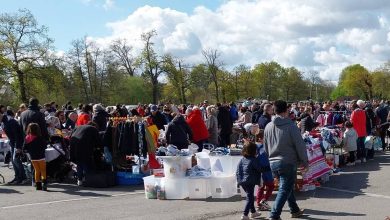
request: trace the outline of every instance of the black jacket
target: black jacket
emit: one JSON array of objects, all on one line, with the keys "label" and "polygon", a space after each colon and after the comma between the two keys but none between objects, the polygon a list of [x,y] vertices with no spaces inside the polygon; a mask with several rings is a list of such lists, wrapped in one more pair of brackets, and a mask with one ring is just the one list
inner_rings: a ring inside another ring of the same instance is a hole
[{"label": "black jacket", "polygon": [[109,115],[106,111],[97,111],[94,115],[92,120],[98,125],[99,129],[99,131],[105,131],[107,127],[107,122]]},{"label": "black jacket", "polygon": [[29,135],[28,135],[25,140],[25,142],[23,148],[25,150],[30,154],[31,158],[31,160],[40,160],[45,158],[45,154],[46,144],[45,138],[44,140],[43,137],[33,137]]},{"label": "black jacket", "polygon": [[254,113],[253,111],[252,118],[252,123],[257,123],[262,114],[262,112],[260,111],[255,111]]},{"label": "black jacket", "polygon": [[95,127],[88,125],[81,125],[83,126],[76,127],[71,136],[70,141],[70,151],[71,161],[78,163],[92,164],[94,160],[94,153],[95,149],[101,148],[101,142],[99,132]]},{"label": "black jacket", "polygon": [[[23,146],[23,132],[22,128],[19,124],[15,119],[11,119],[3,122],[4,124],[4,131],[8,138],[10,142],[11,147],[16,147],[14,148],[21,149]],[[6,117],[8,116],[3,116]]]},{"label": "black jacket", "polygon": [[192,140],[192,131],[191,129],[185,120],[183,116],[178,116],[173,119],[171,123],[169,123],[166,133],[166,139],[168,144],[172,144],[181,148],[189,145],[189,140]]},{"label": "black jacket", "polygon": [[154,116],[152,113],[151,117],[153,121],[153,122],[158,128],[160,131],[161,129],[165,130],[163,126],[167,124],[166,117],[160,112],[158,110]]},{"label": "black jacket", "polygon": [[301,133],[303,133],[307,131],[309,131],[309,132],[313,130],[317,125],[314,121],[312,117],[309,115],[305,113],[304,112],[301,116]]},{"label": "black jacket", "polygon": [[28,110],[24,111],[21,115],[20,119],[20,123],[22,127],[24,132],[26,132],[27,128],[27,126],[31,123],[36,123],[40,126],[42,137],[46,140],[48,140],[49,136],[48,134],[46,122],[44,114],[41,112],[40,111],[38,106],[29,106]]},{"label": "black jacket", "polygon": [[230,111],[225,107],[222,106],[218,108],[218,117],[217,115],[218,122],[218,126],[220,130],[220,134],[225,135],[231,134],[232,132],[233,123],[231,119]]}]

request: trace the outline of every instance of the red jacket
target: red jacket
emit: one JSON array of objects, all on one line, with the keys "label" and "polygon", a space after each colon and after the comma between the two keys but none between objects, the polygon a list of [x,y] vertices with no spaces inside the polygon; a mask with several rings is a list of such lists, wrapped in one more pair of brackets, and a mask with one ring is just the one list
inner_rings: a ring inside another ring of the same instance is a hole
[{"label": "red jacket", "polygon": [[188,115],[187,120],[186,120],[191,129],[193,133],[193,140],[194,142],[198,142],[203,140],[207,140],[209,136],[208,130],[204,121],[202,117],[201,111],[199,109],[195,109],[197,110],[194,110]]},{"label": "red jacket", "polygon": [[85,113],[81,113],[78,118],[76,122],[76,126],[80,126],[88,124],[90,121],[91,120],[89,114]]},{"label": "red jacket", "polygon": [[365,137],[367,136],[366,121],[366,114],[364,110],[360,109],[357,109],[353,111],[351,117],[351,122],[353,123],[353,127],[356,131],[358,135],[359,139],[361,137]]}]

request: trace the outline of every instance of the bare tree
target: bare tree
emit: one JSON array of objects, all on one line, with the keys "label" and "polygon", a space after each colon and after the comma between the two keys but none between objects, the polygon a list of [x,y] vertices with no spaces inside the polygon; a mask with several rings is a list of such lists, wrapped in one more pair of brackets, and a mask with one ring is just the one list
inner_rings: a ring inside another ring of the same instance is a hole
[{"label": "bare tree", "polygon": [[321,79],[319,75],[319,72],[315,71],[309,71],[308,75],[308,79],[310,83],[310,98],[313,99],[313,93],[315,89],[316,95],[316,100],[318,100],[318,84],[322,83],[321,82]]},{"label": "bare tree", "polygon": [[214,84],[215,88],[215,93],[217,102],[219,102],[219,86],[218,71],[223,65],[223,64],[219,59],[221,54],[215,49],[205,49],[207,50],[203,50],[202,53],[205,59],[205,64],[207,67],[208,72],[210,75],[210,77]]},{"label": "bare tree", "polygon": [[110,47],[111,50],[117,60],[119,65],[127,71],[125,72],[131,76],[135,76],[135,58],[131,55],[132,47],[128,45],[126,39],[119,39],[114,41],[113,41]]},{"label": "bare tree", "polygon": [[0,41],[3,42],[0,51],[5,57],[12,61],[12,77],[16,77],[19,86],[20,98],[23,102],[27,102],[26,80],[29,72],[33,70],[34,68],[43,64],[43,59],[45,59],[52,44],[53,40],[47,36],[48,29],[44,26],[39,26],[36,20],[29,10],[25,9],[20,9],[18,13],[12,14],[6,13],[0,14]]},{"label": "bare tree", "polygon": [[143,66],[143,76],[151,83],[152,87],[152,92],[153,102],[156,103],[158,102],[159,90],[159,83],[158,79],[160,75],[162,75],[164,71],[163,72],[162,66],[164,62],[161,58],[158,57],[153,47],[154,43],[151,41],[152,37],[156,36],[157,34],[155,30],[149,32],[141,34],[141,38],[144,43],[144,48],[141,55],[141,63]]}]

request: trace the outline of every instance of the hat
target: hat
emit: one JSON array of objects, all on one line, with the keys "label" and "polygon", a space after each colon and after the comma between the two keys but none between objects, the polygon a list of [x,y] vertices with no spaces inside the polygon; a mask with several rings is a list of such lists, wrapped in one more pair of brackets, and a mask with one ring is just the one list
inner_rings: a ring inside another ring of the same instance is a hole
[{"label": "hat", "polygon": [[208,104],[208,100],[204,100],[203,104],[204,102],[204,104]]},{"label": "hat", "polygon": [[158,107],[156,105],[152,105],[151,108],[151,112],[155,112],[158,111]]}]

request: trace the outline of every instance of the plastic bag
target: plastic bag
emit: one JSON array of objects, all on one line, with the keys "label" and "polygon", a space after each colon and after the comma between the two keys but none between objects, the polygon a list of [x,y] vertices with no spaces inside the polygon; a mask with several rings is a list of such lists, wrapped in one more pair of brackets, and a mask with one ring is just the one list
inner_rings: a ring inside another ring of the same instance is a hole
[{"label": "plastic bag", "polygon": [[197,153],[199,148],[198,145],[197,145],[193,143],[191,143],[188,147],[188,151],[189,149],[190,154],[194,154]]}]

